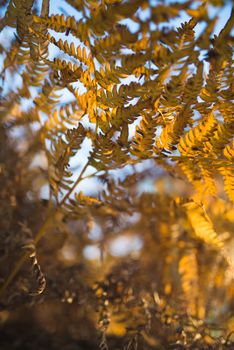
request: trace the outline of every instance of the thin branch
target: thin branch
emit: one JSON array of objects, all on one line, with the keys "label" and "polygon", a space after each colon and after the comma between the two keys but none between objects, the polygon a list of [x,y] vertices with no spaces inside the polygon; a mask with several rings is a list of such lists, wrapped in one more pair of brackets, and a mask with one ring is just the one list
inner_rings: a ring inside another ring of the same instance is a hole
[{"label": "thin branch", "polygon": [[79,176],[76,181],[75,181],[73,185],[61,201],[62,202],[58,203],[58,207],[61,207],[66,201],[74,190],[75,188],[79,183],[79,182],[83,180],[82,176],[83,176],[84,173],[89,165],[89,160],[88,160],[81,172]]},{"label": "thin branch", "polygon": [[50,0],[43,0],[42,6],[41,9],[41,17],[44,18],[42,17],[47,17],[49,14]]},{"label": "thin branch", "polygon": [[104,170],[98,170],[82,178],[82,180],[85,180],[89,178],[93,177],[99,173],[100,172]]}]

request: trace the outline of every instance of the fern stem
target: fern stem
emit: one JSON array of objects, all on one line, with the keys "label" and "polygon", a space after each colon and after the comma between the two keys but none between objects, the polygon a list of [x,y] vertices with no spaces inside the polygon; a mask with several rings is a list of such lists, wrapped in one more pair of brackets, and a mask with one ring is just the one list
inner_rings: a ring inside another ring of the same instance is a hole
[{"label": "fern stem", "polygon": [[[79,183],[79,182],[83,180],[82,176],[86,170],[89,165],[89,159],[76,180],[73,185],[61,201],[62,202],[58,203],[57,207],[51,210],[48,215],[45,221],[35,236],[34,241],[35,247],[45,234],[49,224],[54,220],[54,216],[58,210],[65,202],[69,197]],[[29,256],[30,252],[25,252],[27,253],[23,254],[16,264],[11,272],[3,284],[0,288],[0,296],[5,292],[7,288],[13,280],[24,264]],[[95,174],[90,174],[93,175]]]},{"label": "fern stem", "polygon": [[94,172],[89,175],[86,176],[81,179],[84,180],[85,180],[89,178],[93,177],[99,173],[101,171],[99,170],[98,170]]},{"label": "fern stem", "polygon": [[43,0],[42,6],[41,9],[41,17],[44,17],[49,16],[49,10],[50,4],[50,0]]},{"label": "fern stem", "polygon": [[62,202],[58,203],[58,207],[61,207],[69,197],[74,190],[75,188],[83,178],[82,177],[84,173],[89,165],[89,160],[88,160],[81,172],[79,176],[76,181],[75,181],[73,185],[61,201]]}]

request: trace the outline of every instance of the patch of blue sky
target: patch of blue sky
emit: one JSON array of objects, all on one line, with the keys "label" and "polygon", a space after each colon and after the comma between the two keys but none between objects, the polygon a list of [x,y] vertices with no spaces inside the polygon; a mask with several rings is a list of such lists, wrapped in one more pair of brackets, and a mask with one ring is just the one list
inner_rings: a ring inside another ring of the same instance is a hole
[{"label": "patch of blue sky", "polygon": [[[92,147],[91,146],[91,140],[86,138],[82,144],[80,151],[78,152],[78,156],[72,158],[70,166],[74,168],[74,167],[78,167],[82,169],[86,162],[89,155],[90,151]],[[88,172],[89,171],[86,171],[86,176]]]},{"label": "patch of blue sky", "polygon": [[6,70],[5,73],[4,79],[2,80],[1,85],[3,89],[2,92],[2,96],[4,96],[8,94],[8,93],[12,91],[16,91],[16,89],[20,87],[22,83],[22,79],[20,75],[18,74],[13,74],[8,70]]},{"label": "patch of blue sky", "polygon": [[126,25],[131,32],[134,33],[138,31],[140,26],[138,26],[140,25],[131,19],[122,19],[124,20],[120,20],[119,23],[123,25]]},{"label": "patch of blue sky", "polygon": [[[82,14],[79,12],[73,7],[65,1],[63,0],[51,0],[50,3],[49,15],[57,14],[60,13],[64,13],[65,16],[74,16],[76,20],[78,20],[82,18]],[[39,12],[40,14],[42,4],[42,0],[37,0],[37,7],[39,8]]]},{"label": "patch of blue sky", "polygon": [[101,228],[96,222],[93,222],[92,228],[90,230],[88,234],[88,238],[94,241],[97,241],[104,237],[103,236]]},{"label": "patch of blue sky", "polygon": [[88,245],[84,248],[83,253],[85,257],[86,258],[90,260],[98,260],[101,262],[101,260],[104,253],[105,256],[107,252],[113,256],[122,257],[129,255],[135,256],[138,255],[143,246],[143,242],[140,236],[138,235],[122,235],[110,241],[108,245],[104,251],[102,253],[100,246],[96,245]]},{"label": "patch of blue sky", "polygon": [[148,178],[143,181],[139,183],[138,188],[138,192],[137,190],[138,195],[142,194],[143,193],[151,193],[155,192],[155,181],[152,179]]},{"label": "patch of blue sky", "polygon": [[[232,8],[232,2],[230,1],[231,2],[226,2],[226,5],[222,8],[218,8],[211,5],[209,5],[209,15],[211,15],[211,17],[218,15],[218,20],[214,29],[214,35],[218,35],[226,23],[229,18],[231,14]],[[232,32],[233,34],[234,29],[234,27]]]},{"label": "patch of blue sky", "polygon": [[49,196],[50,188],[48,183],[44,184],[40,189],[40,197],[43,199],[48,200],[49,198]]},{"label": "patch of blue sky", "polygon": [[84,248],[83,253],[84,257],[89,260],[100,260],[101,258],[101,252],[99,247],[95,245],[88,245]]},{"label": "patch of blue sky", "polygon": [[126,236],[128,235],[121,235],[123,236],[119,236],[113,240],[112,241],[109,245],[109,250],[111,255],[113,256],[117,256],[121,257],[128,255],[132,253],[136,253],[140,251],[143,245],[142,239],[138,236],[137,235],[131,236],[133,235]]},{"label": "patch of blue sky", "polygon": [[[95,178],[86,178],[88,179],[84,179],[76,188],[73,194],[70,198],[72,198],[73,197],[75,192],[78,193],[81,191],[86,195],[89,196],[95,196],[103,190],[103,184],[102,184]],[[91,174],[94,171],[91,171],[91,167],[86,171],[86,175],[84,176],[88,176],[90,171]],[[77,174],[74,178],[75,179],[77,178]],[[81,166],[81,168],[80,171],[82,168]]]}]

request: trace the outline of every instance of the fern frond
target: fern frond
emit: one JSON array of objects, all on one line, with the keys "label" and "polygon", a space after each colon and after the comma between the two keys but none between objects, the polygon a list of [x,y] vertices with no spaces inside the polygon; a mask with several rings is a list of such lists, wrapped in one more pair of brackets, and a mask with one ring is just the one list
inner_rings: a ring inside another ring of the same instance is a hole
[{"label": "fern frond", "polygon": [[66,33],[69,29],[73,35],[82,41],[86,43],[88,37],[88,33],[87,31],[88,27],[87,23],[84,23],[81,19],[80,21],[76,21],[74,17],[70,17],[70,16],[66,17],[63,15],[54,15],[43,18],[36,16],[33,17],[34,22],[37,23],[46,25],[47,28],[54,30],[57,32]]},{"label": "fern frond", "polygon": [[202,160],[199,160],[199,162],[198,164],[201,171],[201,175],[205,185],[205,187],[202,192],[206,192],[214,196],[216,195],[217,191],[217,189],[215,181],[215,172],[213,169],[212,164],[213,166],[212,161],[208,161],[206,159]]},{"label": "fern frond", "polygon": [[123,148],[117,143],[113,141],[107,135],[99,134],[93,141],[92,139],[93,145],[93,149],[91,152],[89,157],[90,161],[90,165],[91,165],[98,170],[104,170],[123,167],[129,161],[128,150]]},{"label": "fern frond", "polygon": [[122,3],[110,4],[105,8],[100,7],[95,12],[91,14],[91,18],[88,22],[88,24],[91,29],[96,36],[102,36],[106,31],[110,32],[113,28],[113,26],[117,22],[123,19],[133,15],[141,5],[142,1],[141,0],[137,0],[132,3]]},{"label": "fern frond", "polygon": [[47,39],[65,53],[72,57],[76,58],[78,60],[84,64],[89,68],[90,73],[93,73],[94,69],[94,67],[93,60],[91,55],[85,47],[77,46],[76,48],[74,42],[72,42],[69,44],[67,40],[61,40],[63,39],[56,40],[51,34],[47,34]]},{"label": "fern frond", "polygon": [[234,162],[234,139],[231,143],[224,148],[223,153],[226,158],[231,161]]},{"label": "fern frond", "polygon": [[204,146],[204,150],[208,152],[213,155],[217,155],[222,154],[222,152],[226,144],[227,144],[233,139],[234,133],[234,123],[232,122],[225,122],[227,123],[219,124],[217,126],[212,133],[211,132],[208,139]]},{"label": "fern frond", "polygon": [[56,75],[56,78],[60,79],[61,83],[65,85],[69,83],[75,82],[79,80],[83,72],[81,67],[76,65],[75,62],[73,65],[70,61],[60,60],[59,58],[55,58],[54,61],[45,60],[43,61],[54,70],[54,75]]},{"label": "fern frond", "polygon": [[27,32],[29,26],[32,20],[31,8],[32,8],[34,0],[11,0],[8,5],[2,25],[6,26],[6,25],[17,28],[17,33],[19,36],[22,40],[24,36]]},{"label": "fern frond", "polygon": [[34,98],[33,102],[36,106],[36,109],[48,114],[49,113],[51,113],[51,111],[59,101],[59,97],[58,93],[59,89],[58,87],[54,86],[53,82],[52,82],[48,80],[46,78],[42,87],[41,91],[36,98]]},{"label": "fern frond", "polygon": [[108,58],[111,51],[112,55],[114,52],[116,55],[121,53],[121,48],[125,46],[128,47],[130,43],[132,48],[132,44],[136,42],[138,38],[137,34],[135,34],[131,33],[125,25],[119,24],[118,25],[118,26],[114,31],[109,33],[109,36],[104,37],[99,39],[99,38],[94,41],[94,44],[92,50],[93,53],[97,53],[103,57],[104,58]]},{"label": "fern frond", "polygon": [[[184,130],[187,125],[192,123],[192,119],[193,113],[190,107],[183,107],[181,108],[180,106],[176,108],[175,114],[172,108],[165,117],[163,114],[163,118],[168,119],[170,118],[172,120],[167,121],[167,123],[164,127],[160,135],[156,140],[156,145],[158,149],[161,149],[174,150],[179,141],[182,137],[181,135],[183,134]],[[180,145],[180,143],[178,147],[179,149]]]},{"label": "fern frond", "polygon": [[77,100],[78,105],[83,112],[83,115],[87,114],[91,123],[93,123],[97,121],[97,111],[96,113],[97,105],[97,96],[95,92],[91,90],[88,91],[82,94],[79,94],[79,92],[69,87],[69,90],[72,91]]},{"label": "fern frond", "polygon": [[179,272],[181,276],[182,288],[186,299],[188,312],[191,316],[198,316],[198,312],[201,318],[201,313],[198,307],[199,294],[198,285],[198,266],[196,256],[196,249],[189,251],[182,256],[179,262]]},{"label": "fern frond", "polygon": [[212,223],[210,219],[206,213],[204,207],[201,205],[195,202],[189,202],[185,204],[184,204],[188,217],[188,218],[196,236],[198,238],[205,243],[209,245],[219,249],[223,247],[223,243],[222,241],[218,236],[213,227]]},{"label": "fern frond", "polygon": [[202,63],[199,63],[197,67],[197,69],[196,74],[195,74],[190,78],[187,80],[185,85],[182,97],[182,101],[187,104],[190,104],[197,103],[197,98],[201,90],[203,83],[203,67]]},{"label": "fern frond", "polygon": [[33,276],[32,276],[36,281],[37,286],[35,291],[30,291],[29,295],[32,296],[37,296],[43,293],[45,289],[46,285],[46,280],[44,274],[43,274],[37,258],[36,249],[34,241],[32,237],[32,235],[31,230],[27,227],[25,223],[21,223],[21,228],[23,232],[21,232],[25,235],[29,237],[28,238],[24,240],[22,249],[26,252],[28,253],[28,258],[30,267],[30,271]]},{"label": "fern frond", "polygon": [[72,125],[76,124],[77,120],[80,120],[83,114],[76,102],[72,102],[64,105],[59,108],[54,110],[53,112],[49,114],[45,123],[44,124],[44,129],[46,133],[45,137],[50,138],[54,136],[52,135],[55,135],[60,132],[64,133],[67,129],[67,125]]},{"label": "fern frond", "polygon": [[81,123],[78,128],[69,130],[65,133],[65,140],[60,137],[54,140],[51,145],[51,150],[48,154],[49,160],[49,177],[50,185],[53,190],[55,196],[56,196],[65,189],[66,190],[70,189],[70,184],[73,182],[69,179],[72,175],[73,172],[69,171],[69,166],[70,158],[74,156],[80,148],[83,141],[86,135],[86,131]]},{"label": "fern frond", "polygon": [[225,191],[229,199],[233,202],[234,202],[234,166],[233,162],[229,165],[227,165],[220,168],[219,170],[222,176],[223,176],[224,186]]},{"label": "fern frond", "polygon": [[186,133],[184,137],[181,137],[178,147],[178,149],[182,155],[184,155],[195,156],[203,147],[204,142],[208,141],[213,134],[217,127],[217,123],[212,112],[207,115],[207,116],[207,117],[202,120],[197,126],[192,128]]},{"label": "fern frond", "polygon": [[181,158],[177,160],[177,163],[184,174],[188,179],[189,181],[199,193],[203,192],[203,187],[201,184],[202,175],[201,174],[201,170],[196,159],[183,158],[179,157]]},{"label": "fern frond", "polygon": [[143,159],[147,159],[151,157],[153,153],[153,147],[156,130],[156,121],[155,117],[153,113],[150,114],[144,113],[142,119],[140,123],[140,126],[136,126],[136,130],[135,135],[132,140],[132,146],[131,153],[136,156]]}]

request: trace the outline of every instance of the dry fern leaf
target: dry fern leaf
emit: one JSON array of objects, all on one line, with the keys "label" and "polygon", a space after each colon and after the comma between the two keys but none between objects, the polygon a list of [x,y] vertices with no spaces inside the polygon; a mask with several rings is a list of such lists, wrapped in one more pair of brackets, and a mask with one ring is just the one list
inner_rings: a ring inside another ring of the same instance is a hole
[{"label": "dry fern leaf", "polygon": [[50,185],[53,190],[54,195],[56,196],[63,190],[70,190],[70,184],[74,182],[70,180],[72,173],[69,169],[70,158],[74,156],[80,148],[82,143],[86,136],[86,131],[81,123],[77,128],[66,131],[65,136],[65,141],[62,137],[56,138],[52,142],[51,146],[51,150],[48,154],[49,162],[49,177]]},{"label": "dry fern leaf", "polygon": [[28,28],[32,21],[32,18],[31,9],[33,5],[34,0],[11,0],[9,3],[5,16],[3,19],[2,27],[7,25],[12,27],[16,27],[17,31],[17,35],[18,34],[20,39],[23,39],[28,30]]},{"label": "dry fern leaf", "polygon": [[29,295],[33,296],[37,296],[41,294],[44,290],[46,285],[46,280],[44,275],[41,270],[41,268],[38,262],[37,257],[35,243],[33,239],[32,240],[32,235],[31,231],[27,226],[26,224],[22,223],[21,222],[22,234],[23,236],[28,237],[24,240],[23,244],[22,249],[28,253],[29,262],[31,273],[36,281],[37,286],[35,291],[29,293]]}]

